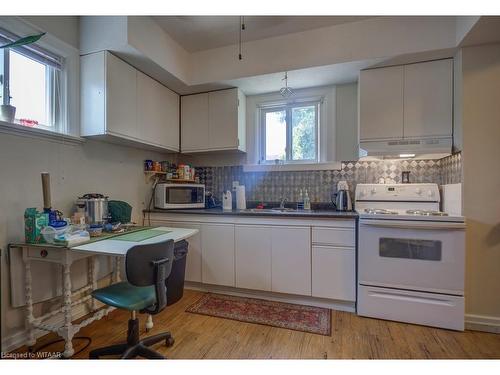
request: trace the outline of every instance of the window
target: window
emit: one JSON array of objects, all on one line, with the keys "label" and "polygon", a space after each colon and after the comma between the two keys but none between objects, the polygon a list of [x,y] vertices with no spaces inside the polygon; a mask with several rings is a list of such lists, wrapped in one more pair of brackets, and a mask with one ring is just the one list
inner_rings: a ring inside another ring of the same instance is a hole
[{"label": "window", "polygon": [[261,163],[275,163],[278,161],[284,163],[313,163],[318,161],[319,108],[319,102],[305,102],[276,106],[266,107],[261,110]]},{"label": "window", "polygon": [[[1,104],[10,104],[16,108],[14,122],[21,125],[63,133],[66,133],[66,122],[62,113],[64,106],[63,99],[62,71],[63,59],[41,48],[35,44],[0,50],[0,69],[2,89],[0,93],[1,97]],[[5,44],[18,39],[18,36],[0,28],[0,44]]]}]

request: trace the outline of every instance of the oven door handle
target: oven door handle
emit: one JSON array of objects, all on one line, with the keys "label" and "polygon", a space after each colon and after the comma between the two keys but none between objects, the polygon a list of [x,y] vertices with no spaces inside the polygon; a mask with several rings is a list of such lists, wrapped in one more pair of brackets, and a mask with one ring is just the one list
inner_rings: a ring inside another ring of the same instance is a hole
[{"label": "oven door handle", "polygon": [[390,220],[364,219],[360,220],[360,225],[388,228],[413,229],[436,230],[444,230],[442,229],[456,230],[465,229],[465,223],[455,222],[448,222],[426,221],[418,221]]}]

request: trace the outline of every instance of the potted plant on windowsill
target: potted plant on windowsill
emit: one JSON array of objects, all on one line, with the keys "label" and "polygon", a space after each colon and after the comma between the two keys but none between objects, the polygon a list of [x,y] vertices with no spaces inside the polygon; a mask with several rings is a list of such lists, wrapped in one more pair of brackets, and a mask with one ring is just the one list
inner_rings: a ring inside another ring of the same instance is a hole
[{"label": "potted plant on windowsill", "polygon": [[[0,106],[0,120],[8,122],[13,123],[15,119],[16,107],[11,105],[10,102],[11,97],[10,97],[8,88],[4,92],[5,97],[2,104]],[[11,48],[18,47],[31,44],[36,42],[46,33],[41,33],[39,34],[27,36],[6,44],[0,47],[0,49]]]}]

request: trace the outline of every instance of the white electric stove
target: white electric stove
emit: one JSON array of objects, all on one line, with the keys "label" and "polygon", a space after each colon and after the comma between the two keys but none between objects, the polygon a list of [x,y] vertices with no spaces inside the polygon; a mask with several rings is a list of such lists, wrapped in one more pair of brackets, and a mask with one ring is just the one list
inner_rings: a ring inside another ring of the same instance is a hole
[{"label": "white electric stove", "polygon": [[355,208],[359,216],[358,275],[358,292],[357,311],[359,315],[460,330],[464,330],[464,280],[465,246],[465,219],[461,216],[452,216],[440,211],[440,194],[437,184],[358,184],[355,193]]}]

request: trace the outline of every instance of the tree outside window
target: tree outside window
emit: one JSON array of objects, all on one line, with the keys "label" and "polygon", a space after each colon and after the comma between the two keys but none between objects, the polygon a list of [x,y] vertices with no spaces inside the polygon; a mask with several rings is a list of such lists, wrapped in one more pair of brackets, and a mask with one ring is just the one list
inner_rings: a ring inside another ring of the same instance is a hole
[{"label": "tree outside window", "polygon": [[261,129],[263,134],[261,151],[261,161],[265,163],[271,163],[277,160],[287,163],[302,162],[316,162],[318,159],[318,116],[319,102],[312,103],[301,103],[283,106],[270,107],[262,110],[261,123]]}]

